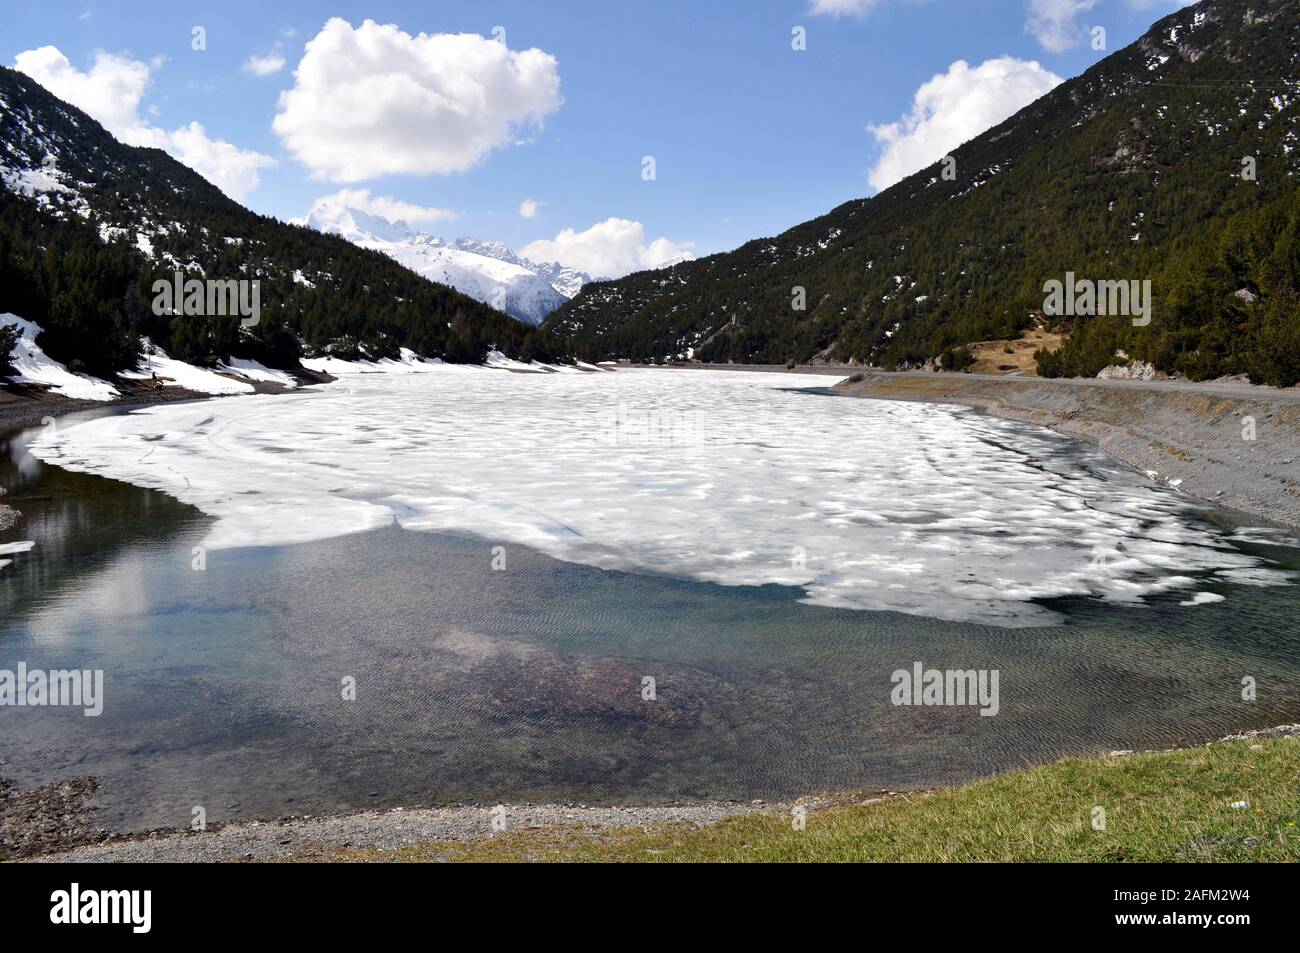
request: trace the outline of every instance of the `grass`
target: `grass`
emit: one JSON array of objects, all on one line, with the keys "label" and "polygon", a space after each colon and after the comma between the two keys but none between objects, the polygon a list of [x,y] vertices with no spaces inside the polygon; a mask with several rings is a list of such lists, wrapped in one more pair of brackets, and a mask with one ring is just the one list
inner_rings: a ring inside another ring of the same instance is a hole
[{"label": "grass", "polygon": [[[395,851],[342,851],[328,859],[364,861],[810,862],[1025,862],[1300,861],[1300,739],[1286,737],[1120,757],[1075,758],[930,793],[895,797],[872,804],[848,803],[807,813],[806,829],[795,831],[789,813],[739,816],[708,827],[669,826],[648,831],[553,828],[525,831],[473,842],[420,845]],[[1105,830],[1093,829],[1093,811],[1098,806],[1105,809]],[[1239,801],[1250,801],[1249,809],[1231,807]]]}]

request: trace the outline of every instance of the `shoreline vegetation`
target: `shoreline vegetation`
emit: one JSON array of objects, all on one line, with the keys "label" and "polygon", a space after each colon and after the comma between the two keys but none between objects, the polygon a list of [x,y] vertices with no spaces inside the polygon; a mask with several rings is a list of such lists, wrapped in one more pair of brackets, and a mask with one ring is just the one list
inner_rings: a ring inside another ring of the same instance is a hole
[{"label": "shoreline vegetation", "polygon": [[[819,795],[781,803],[710,803],[656,807],[539,804],[426,808],[221,824],[200,832],[177,830],[117,836],[91,830],[84,802],[96,789],[92,778],[59,782],[37,792],[19,792],[0,784],[0,859],[84,862],[322,862],[590,861],[743,862],[1181,862],[1300,861],[1300,803],[1295,792],[1299,724],[1231,735],[1202,745],[1147,752],[1120,751],[1065,759],[948,788],[911,792],[852,792]],[[84,830],[70,834],[57,830],[59,817],[80,822]]]}]

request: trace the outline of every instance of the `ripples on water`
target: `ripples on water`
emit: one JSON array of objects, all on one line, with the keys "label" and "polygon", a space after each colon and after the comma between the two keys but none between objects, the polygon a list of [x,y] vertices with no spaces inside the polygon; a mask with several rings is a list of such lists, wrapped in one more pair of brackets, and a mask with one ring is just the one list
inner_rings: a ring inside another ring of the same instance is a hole
[{"label": "ripples on water", "polygon": [[[1144,603],[1118,604],[1071,596],[1042,603],[1061,624],[1017,629],[801,603],[802,590],[785,586],[733,587],[559,562],[524,546],[508,545],[506,571],[490,571],[494,540],[387,528],[314,543],[211,551],[206,572],[191,571],[191,549],[212,532],[212,520],[159,493],[35,463],[16,449],[3,478],[29,519],[21,533],[38,547],[0,574],[0,666],[104,668],[106,713],[95,720],[64,709],[0,709],[6,773],[25,784],[93,773],[105,782],[98,800],[105,823],[120,827],[188,826],[192,805],[205,805],[210,820],[402,804],[566,798],[586,801],[777,797],[840,788],[904,788],[945,784],[1070,753],[1173,744],[1291,720],[1300,706],[1300,637],[1296,586],[1214,585],[1227,601],[1185,608],[1186,593],[1153,594]],[[985,719],[973,708],[901,708],[889,704],[890,673],[919,660],[927,666],[1000,670],[1001,713]],[[1294,549],[1237,540],[1228,555],[1268,557],[1266,568],[1300,569]],[[1246,674],[1258,680],[1258,702],[1243,703],[1239,683]],[[356,678],[357,701],[341,699],[342,678]],[[645,676],[656,679],[657,701],[641,700]],[[1197,531],[1230,537],[1206,522]]]}]

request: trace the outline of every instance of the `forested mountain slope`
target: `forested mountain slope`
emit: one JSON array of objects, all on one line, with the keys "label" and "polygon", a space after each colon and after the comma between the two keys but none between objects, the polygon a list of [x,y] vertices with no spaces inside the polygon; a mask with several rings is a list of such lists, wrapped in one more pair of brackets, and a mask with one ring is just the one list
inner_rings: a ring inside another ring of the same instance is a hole
[{"label": "forested mountain slope", "polygon": [[[43,325],[42,347],[77,369],[106,374],[135,364],[141,334],[183,359],[206,363],[234,353],[288,367],[297,362],[301,340],[309,350],[348,356],[395,356],[401,347],[458,361],[479,361],[490,347],[528,358],[552,355],[543,334],[467,296],[419,276],[379,252],[360,248],[340,238],[256,214],[232,201],[201,176],[159,150],[124,146],[85,113],[59,100],[23,73],[0,67],[0,312],[13,312]],[[153,280],[170,277],[180,267],[196,277],[260,279],[260,325],[241,334],[237,318],[174,318],[152,314]]]},{"label": "forested mountain slope", "polygon": [[[1244,372],[1265,383],[1290,384],[1300,375],[1296,193],[1300,154],[1300,0],[1207,0],[1162,19],[1139,41],[1107,58],[954,152],[956,179],[944,179],[942,160],[870,199],[852,201],[782,234],[667,269],[589,285],[544,324],[586,358],[658,359],[692,353],[703,360],[767,363],[824,358],[893,367],[916,366],[936,357],[959,367],[968,342],[1012,337],[1042,317],[1045,282],[1071,273],[1094,280],[1152,280],[1153,320],[1144,328],[1118,316],[1055,321],[1073,336],[1064,352],[1039,362],[1044,373],[1095,373],[1120,350],[1195,377]],[[806,311],[792,309],[795,287],[806,289]]]}]

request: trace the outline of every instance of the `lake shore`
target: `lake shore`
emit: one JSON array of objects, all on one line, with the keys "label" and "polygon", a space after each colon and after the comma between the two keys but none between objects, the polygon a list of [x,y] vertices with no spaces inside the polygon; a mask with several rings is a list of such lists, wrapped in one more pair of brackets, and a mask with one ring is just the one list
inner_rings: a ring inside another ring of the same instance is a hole
[{"label": "lake shore", "polygon": [[1092,444],[1156,481],[1213,504],[1300,529],[1300,391],[1259,388],[1237,384],[1197,384],[1175,381],[1062,381],[1043,379],[861,371],[833,386],[836,392],[852,397],[964,405],[1003,419],[1038,425]]},{"label": "lake shore", "polygon": [[[106,401],[75,399],[54,393],[44,385],[0,383],[0,439],[21,431],[43,426],[46,422],[71,414],[110,410],[130,409],[158,404],[211,399],[213,395],[196,392],[177,386],[166,386],[156,392],[150,382],[119,379],[116,385],[122,396]],[[13,528],[23,519],[19,510],[4,503],[5,488],[0,485],[0,533]],[[331,375],[303,369],[293,374],[301,387],[332,381]],[[288,389],[278,384],[259,381],[247,381],[258,394],[286,393]]]},{"label": "lake shore", "polygon": [[[788,818],[801,806],[810,820],[819,812],[916,802],[933,792],[880,792],[826,794],[780,803],[714,802],[654,807],[539,804],[408,809],[215,825],[207,831],[161,831],[107,839],[102,843],[70,849],[65,838],[42,850],[33,843],[28,857],[13,858],[49,862],[237,862],[405,859],[402,852],[417,851],[423,860],[442,852],[466,851],[512,836],[562,838],[582,846],[602,844],[607,838],[670,831],[688,835],[742,817]],[[1242,732],[1202,744],[1164,750],[1158,753],[1195,752],[1222,745],[1255,744],[1271,739],[1300,738],[1300,725],[1291,724],[1255,731]],[[1141,753],[1117,750],[1097,757],[1115,763]],[[70,811],[67,800],[76,782],[67,782],[60,788],[60,810]],[[1026,773],[1023,769],[991,778],[1007,783]],[[988,780],[939,791],[956,793],[985,784]]]},{"label": "lake shore", "polygon": [[[47,418],[58,418],[68,414],[112,408],[132,408],[164,403],[210,399],[213,395],[192,391],[180,386],[168,385],[155,392],[150,381],[119,379],[114,383],[121,393],[120,397],[105,401],[75,399],[56,394],[43,385],[6,383],[0,384],[0,437],[21,430],[41,426]],[[301,386],[325,383],[335,379],[327,374],[302,369],[291,372]],[[289,390],[280,384],[239,378],[240,382],[249,384],[259,394],[285,393]]]}]

